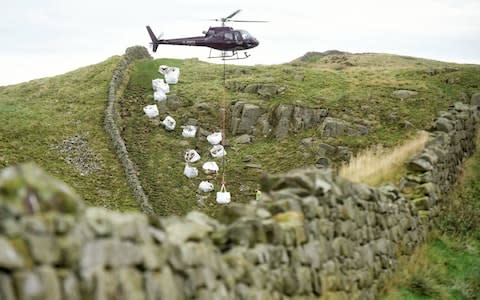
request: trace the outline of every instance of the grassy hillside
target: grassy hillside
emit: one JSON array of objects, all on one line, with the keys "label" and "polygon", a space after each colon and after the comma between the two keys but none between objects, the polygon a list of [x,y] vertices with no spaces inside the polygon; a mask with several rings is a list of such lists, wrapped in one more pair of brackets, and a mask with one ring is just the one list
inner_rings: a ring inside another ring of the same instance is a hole
[{"label": "grassy hillside", "polygon": [[[309,54],[291,63],[271,66],[227,66],[227,104],[231,105],[240,100],[259,105],[269,112],[282,103],[329,109],[329,115],[370,127],[367,136],[322,139],[317,128],[294,134],[280,141],[270,137],[258,137],[254,143],[245,145],[234,144],[232,137],[228,138],[231,146],[227,148],[227,182],[234,201],[247,201],[254,198],[258,178],[265,172],[283,172],[296,167],[314,164],[318,157],[318,142],[345,146],[354,151],[378,144],[388,147],[396,145],[414,134],[417,129],[426,129],[436,114],[458,99],[463,92],[469,95],[479,89],[480,66],[458,65],[400,56],[377,54],[345,54],[327,55]],[[180,82],[171,88],[171,95],[178,96],[175,107],[162,107],[160,116],[162,120],[168,113],[177,120],[177,126],[185,124],[189,118],[197,119],[200,126],[210,131],[220,130],[220,104],[223,100],[223,66],[192,60],[159,59],[154,61],[138,61],[131,70],[130,79],[119,105],[122,130],[133,161],[139,166],[141,180],[153,205],[160,214],[183,214],[198,205],[195,191],[200,180],[211,179],[218,185],[220,179],[204,176],[191,180],[183,176],[183,151],[195,147],[203,157],[209,157],[207,141],[182,139],[180,128],[167,134],[159,125],[159,120],[149,120],[142,112],[143,105],[154,104],[151,80],[160,76],[157,71],[161,64],[180,67],[181,71]],[[269,83],[285,88],[283,92],[271,98],[267,98],[231,88],[253,83]],[[392,92],[399,89],[408,89],[418,93],[415,97],[400,99],[392,97]],[[199,203],[206,211],[215,212],[214,194]],[[313,138],[313,143],[302,144],[302,138]],[[249,168],[244,160],[249,160],[259,168]]]},{"label": "grassy hillside", "polygon": [[108,137],[103,129],[103,118],[109,82],[114,68],[119,61],[119,57],[113,57],[99,64],[90,66],[59,76],[30,81],[22,84],[0,87],[0,119],[2,123],[0,133],[0,168],[17,163],[28,161],[34,161],[51,174],[70,184],[88,203],[112,208],[133,209],[137,207],[128,188],[123,171],[114,154]]}]

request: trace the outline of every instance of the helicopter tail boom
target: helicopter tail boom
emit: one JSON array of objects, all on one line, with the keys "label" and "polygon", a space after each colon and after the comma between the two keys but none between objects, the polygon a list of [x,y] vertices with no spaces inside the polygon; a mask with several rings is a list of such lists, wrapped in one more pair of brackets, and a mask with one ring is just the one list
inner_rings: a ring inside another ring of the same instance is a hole
[{"label": "helicopter tail boom", "polygon": [[155,35],[150,27],[151,26],[146,26],[148,32],[152,41],[152,48],[153,52],[156,52],[157,49],[159,44],[159,41]]}]

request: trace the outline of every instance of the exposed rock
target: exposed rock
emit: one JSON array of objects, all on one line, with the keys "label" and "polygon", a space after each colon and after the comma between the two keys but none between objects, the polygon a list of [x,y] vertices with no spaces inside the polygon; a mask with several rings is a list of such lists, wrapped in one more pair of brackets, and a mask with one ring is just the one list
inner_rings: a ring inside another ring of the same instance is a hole
[{"label": "exposed rock", "polygon": [[331,137],[346,136],[344,135],[351,136],[359,136],[368,134],[368,127],[361,125],[353,125],[349,122],[337,118],[327,117],[322,124],[321,129],[320,127],[322,137]]},{"label": "exposed rock", "polygon": [[8,241],[1,236],[0,237],[0,269],[4,269],[11,270],[21,268],[23,265],[23,261],[19,254],[17,252]]},{"label": "exposed rock", "polygon": [[285,90],[285,87],[280,86],[273,84],[263,84],[258,87],[257,92],[260,96],[267,98],[270,98],[278,94],[279,94]]},{"label": "exposed rock", "polygon": [[340,146],[338,147],[337,148],[337,156],[338,156],[340,160],[347,162],[350,161],[353,156],[353,153],[348,147]]},{"label": "exposed rock", "polygon": [[279,139],[286,137],[288,135],[289,129],[290,119],[293,111],[293,107],[290,105],[279,105],[274,112],[275,120],[274,125],[276,125],[276,127],[274,133],[276,138]]},{"label": "exposed rock", "polygon": [[330,156],[334,155],[336,153],[337,149],[335,146],[332,146],[328,144],[322,143],[321,142],[318,146],[318,154],[321,156],[326,156],[324,155]]},{"label": "exposed rock", "polygon": [[471,105],[475,105],[479,106],[480,104],[480,92],[477,92],[472,95],[470,103]]},{"label": "exposed rock", "polygon": [[392,97],[400,99],[405,99],[413,97],[417,95],[418,93],[419,92],[408,90],[395,90],[397,91],[393,91],[391,95]]},{"label": "exposed rock", "polygon": [[254,140],[254,136],[246,134],[244,134],[235,138],[234,143],[239,144],[245,144],[252,143]]},{"label": "exposed rock", "polygon": [[315,166],[318,168],[328,168],[330,165],[330,160],[328,158],[324,157],[321,157],[316,161]]},{"label": "exposed rock", "polygon": [[307,138],[303,138],[301,141],[302,145],[306,147],[311,147],[313,144],[313,138],[309,137]]},{"label": "exposed rock", "polygon": [[291,119],[292,127],[293,131],[297,131],[305,129],[312,128],[320,124],[325,118],[328,114],[328,111],[325,109],[317,109],[299,106],[294,106],[293,114]]},{"label": "exposed rock", "polygon": [[206,102],[202,102],[194,105],[194,109],[198,110],[199,111],[210,112],[212,109],[212,107],[210,103]]},{"label": "exposed rock", "polygon": [[255,105],[242,102],[237,102],[234,106],[232,110],[232,120],[231,124],[232,128],[232,132],[234,135],[246,133],[248,134],[252,133],[257,122],[259,118],[262,113],[261,108]]},{"label": "exposed rock", "polygon": [[262,165],[253,163],[246,163],[244,166],[244,168],[246,168],[261,169],[262,167]]}]

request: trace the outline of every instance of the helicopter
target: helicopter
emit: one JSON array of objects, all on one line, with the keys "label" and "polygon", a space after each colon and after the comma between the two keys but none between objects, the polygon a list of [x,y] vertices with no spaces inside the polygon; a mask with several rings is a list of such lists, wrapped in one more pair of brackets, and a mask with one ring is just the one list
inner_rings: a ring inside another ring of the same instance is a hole
[{"label": "helicopter", "polygon": [[[244,57],[239,56],[238,51],[251,49],[259,45],[259,41],[255,37],[245,30],[238,30],[225,26],[225,22],[268,22],[266,21],[256,21],[232,20],[233,17],[238,14],[241,10],[239,9],[228,16],[224,18],[215,19],[211,19],[211,21],[221,21],[221,27],[210,27],[207,31],[203,31],[204,36],[169,39],[161,39],[163,35],[156,36],[150,26],[147,25],[146,27],[151,39],[151,43],[153,52],[156,52],[159,45],[163,44],[170,45],[197,46],[210,47],[210,53],[208,58],[219,58],[226,60],[244,59],[251,56],[245,50]],[[212,49],[221,51],[221,56],[212,56]]]}]

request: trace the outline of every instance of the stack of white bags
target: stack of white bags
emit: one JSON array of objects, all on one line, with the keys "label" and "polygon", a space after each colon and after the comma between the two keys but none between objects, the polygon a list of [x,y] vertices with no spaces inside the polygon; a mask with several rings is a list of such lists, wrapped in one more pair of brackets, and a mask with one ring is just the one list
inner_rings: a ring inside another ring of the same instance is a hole
[{"label": "stack of white bags", "polygon": [[[176,67],[172,67],[161,65],[158,70],[160,74],[164,75],[164,79],[160,78],[154,79],[152,81],[152,87],[154,91],[154,100],[159,102],[167,100],[167,95],[170,91],[169,84],[174,84],[178,83],[180,73],[180,69]],[[144,107],[144,111],[147,116],[151,118],[158,116],[158,107],[156,114],[152,104],[148,106]],[[172,129],[166,129],[169,130],[174,130]]]}]

